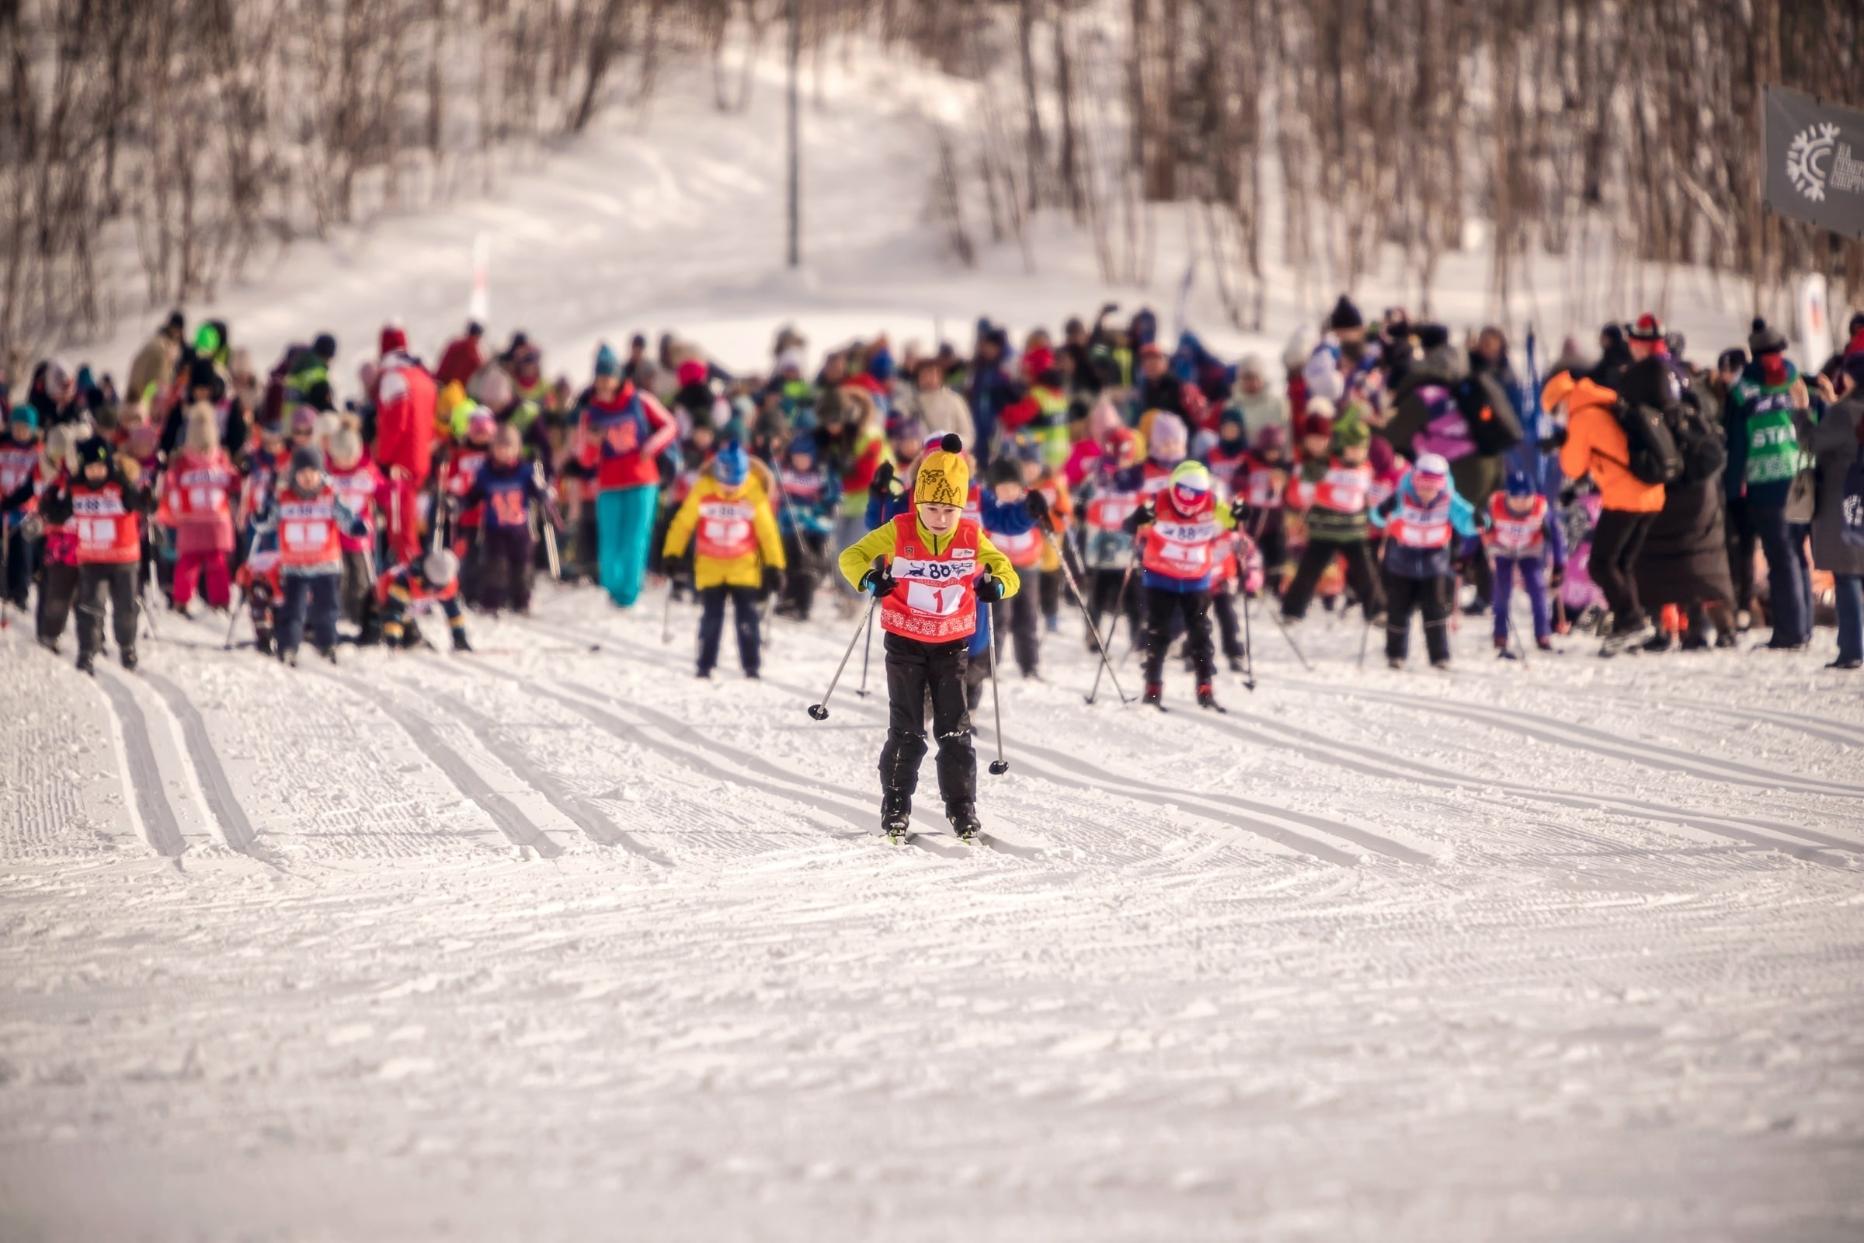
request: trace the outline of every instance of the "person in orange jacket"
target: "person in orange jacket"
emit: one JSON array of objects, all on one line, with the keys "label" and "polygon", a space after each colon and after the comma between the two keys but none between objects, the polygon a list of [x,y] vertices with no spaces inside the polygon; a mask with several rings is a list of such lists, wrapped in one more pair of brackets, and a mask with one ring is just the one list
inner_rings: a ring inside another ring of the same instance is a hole
[{"label": "person in orange jacket", "polygon": [[1571,479],[1590,478],[1601,493],[1602,508],[1587,565],[1590,576],[1605,595],[1613,616],[1612,628],[1599,654],[1609,657],[1649,637],[1651,628],[1638,596],[1634,570],[1649,530],[1664,505],[1664,485],[1643,482],[1630,469],[1630,443],[1615,414],[1619,394],[1588,377],[1562,371],[1548,381],[1540,395],[1543,409],[1558,420],[1563,409],[1566,423],[1559,450],[1561,470]]}]

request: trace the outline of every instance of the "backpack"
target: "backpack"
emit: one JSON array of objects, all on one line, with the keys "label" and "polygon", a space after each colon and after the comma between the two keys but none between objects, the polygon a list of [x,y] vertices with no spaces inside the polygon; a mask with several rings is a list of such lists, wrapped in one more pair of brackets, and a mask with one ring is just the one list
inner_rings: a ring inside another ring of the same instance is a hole
[{"label": "backpack", "polygon": [[1488,457],[1504,453],[1523,442],[1524,431],[1517,412],[1506,391],[1494,377],[1485,373],[1473,373],[1457,381],[1452,389],[1452,394],[1478,453]]},{"label": "backpack", "polygon": [[1708,483],[1726,466],[1727,454],[1723,440],[1706,421],[1686,405],[1678,412],[1672,429],[1681,461],[1677,482],[1684,484]]},{"label": "backpack", "polygon": [[1630,403],[1620,399],[1612,407],[1614,418],[1627,437],[1628,459],[1624,464],[1635,478],[1648,485],[1661,485],[1676,482],[1683,473],[1683,458],[1662,411],[1655,407],[1641,403]]}]

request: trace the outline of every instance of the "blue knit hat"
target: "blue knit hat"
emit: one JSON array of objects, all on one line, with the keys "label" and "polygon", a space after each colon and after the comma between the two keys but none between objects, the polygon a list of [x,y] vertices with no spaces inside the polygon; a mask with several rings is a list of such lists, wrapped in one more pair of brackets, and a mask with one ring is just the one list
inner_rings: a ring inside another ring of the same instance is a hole
[{"label": "blue knit hat", "polygon": [[749,467],[748,457],[741,443],[734,440],[724,445],[716,454],[712,468],[715,478],[727,487],[734,487],[743,483],[748,475]]},{"label": "blue knit hat", "polygon": [[8,422],[23,423],[34,430],[39,428],[39,417],[36,408],[28,404],[21,404],[11,410],[8,416]]},{"label": "blue knit hat", "polygon": [[608,344],[604,343],[599,346],[595,361],[594,372],[597,377],[620,377],[622,370],[621,360]]}]

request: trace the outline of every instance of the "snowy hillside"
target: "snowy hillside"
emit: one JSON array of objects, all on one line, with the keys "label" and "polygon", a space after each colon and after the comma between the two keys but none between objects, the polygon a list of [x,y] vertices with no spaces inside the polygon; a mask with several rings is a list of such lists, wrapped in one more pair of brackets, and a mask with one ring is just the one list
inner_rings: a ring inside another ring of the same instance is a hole
[{"label": "snowy hillside", "polygon": [[[1044,644],[1042,681],[1004,680],[1001,735],[978,713],[980,762],[1004,750],[1008,774],[979,777],[988,842],[963,846],[945,831],[926,763],[913,845],[876,837],[885,676],[855,653],[821,723],[810,719],[855,624],[824,604],[811,625],[777,621],[761,681],[692,678],[694,611],[655,588],[625,613],[593,590],[541,589],[533,620],[472,618],[473,656],[356,650],[294,670],[223,645],[226,621],[163,614],[134,675],[103,659],[93,680],[38,648],[16,619],[0,649],[0,1240],[1213,1240],[1445,1243],[1857,1240],[1864,1222],[1864,701],[1815,648],[1595,659],[1591,640],[1516,666],[1494,661],[1486,622],[1461,622],[1455,673],[1360,669],[1361,625],[1315,611],[1296,636],[1311,670],[1257,611],[1255,691],[1224,676],[1225,716],[1198,710],[1174,661],[1164,713],[1082,697],[1094,674],[1075,613]],[[291,253],[281,267],[214,306],[263,367],[286,341],[334,331],[344,383],[390,317],[431,357],[464,320],[473,238],[491,235],[491,335],[522,328],[580,383],[597,341],[672,328],[732,366],[760,366],[779,323],[800,324],[816,349],[859,334],[966,342],[980,313],[1022,329],[1115,300],[1171,313],[1183,246],[1164,228],[1154,289],[1105,289],[1079,236],[1039,221],[1033,274],[1013,247],[957,270],[920,222],[933,124],[952,120],[935,74],[833,57],[807,121],[805,272],[783,272],[781,112],[770,68],[747,118],[715,115],[702,77],[666,79],[647,117],[612,116],[491,198]],[[1332,301],[1278,288],[1266,337],[1222,331],[1207,283],[1195,287],[1189,318],[1219,350],[1270,349]],[[1707,351],[1745,336],[1746,314],[1687,274],[1671,287],[1671,319]],[[1480,259],[1448,258],[1438,311],[1460,327],[1485,318]],[[150,325],[68,351],[120,371]],[[1550,297],[1542,335],[1597,329]],[[1405,290],[1355,290],[1369,309]]]}]

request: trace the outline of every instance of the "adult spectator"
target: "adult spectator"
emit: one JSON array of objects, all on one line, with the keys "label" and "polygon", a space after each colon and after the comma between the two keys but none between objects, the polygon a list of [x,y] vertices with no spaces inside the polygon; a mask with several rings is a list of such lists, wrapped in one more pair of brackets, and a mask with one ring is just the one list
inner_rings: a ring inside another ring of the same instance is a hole
[{"label": "adult spectator", "polygon": [[430,473],[437,391],[434,377],[409,353],[405,331],[392,323],[382,329],[374,392],[375,424],[374,462],[389,476],[388,546],[398,560],[413,560],[421,551],[420,520],[416,500]]},{"label": "adult spectator", "polygon": [[962,395],[946,385],[944,368],[937,356],[927,356],[916,360],[911,372],[913,386],[900,402],[900,413],[915,418],[931,434],[954,433],[969,447],[975,440],[974,421]]},{"label": "adult spectator", "polygon": [[1864,452],[1864,381],[1843,367],[1835,384],[1830,377],[1820,376],[1820,392],[1827,406],[1822,417],[1814,424],[1808,411],[1796,411],[1796,421],[1806,447],[1813,455],[1817,481],[1815,516],[1811,529],[1812,563],[1834,575],[1838,626],[1838,653],[1827,668],[1843,670],[1864,669],[1864,547],[1848,544],[1843,537],[1843,505],[1847,472]]},{"label": "adult spectator", "polygon": [[185,321],[181,311],[175,308],[130,363],[125,400],[149,406],[174,375],[181,356],[185,332]]},{"label": "adult spectator", "polygon": [[1806,387],[1786,355],[1787,341],[1782,333],[1758,319],[1748,342],[1752,360],[1731,392],[1724,421],[1727,451],[1725,485],[1730,503],[1744,502],[1746,521],[1757,536],[1767,561],[1769,590],[1768,610],[1774,628],[1766,647],[1772,650],[1800,650],[1809,644],[1811,621],[1810,582],[1801,537],[1796,537],[1786,514],[1787,496],[1798,467],[1799,445],[1793,412],[1806,406]]},{"label": "adult spectator", "polygon": [[477,320],[468,321],[463,335],[451,341],[444,347],[435,376],[437,383],[442,387],[455,383],[464,387],[479,370],[485,360],[482,342],[484,327]]}]

